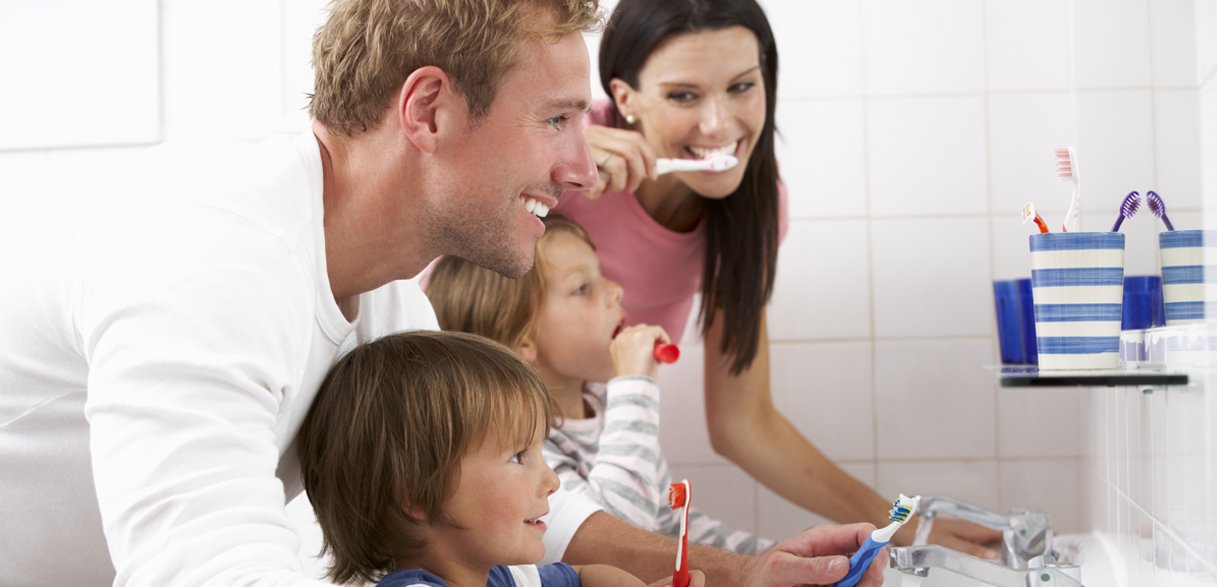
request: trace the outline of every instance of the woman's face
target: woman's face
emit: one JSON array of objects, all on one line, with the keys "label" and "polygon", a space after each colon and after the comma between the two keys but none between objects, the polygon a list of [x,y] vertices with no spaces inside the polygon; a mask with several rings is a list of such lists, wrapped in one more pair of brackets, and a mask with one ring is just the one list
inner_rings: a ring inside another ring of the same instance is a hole
[{"label": "woman's face", "polygon": [[675,36],[664,41],[652,52],[639,73],[638,89],[614,79],[614,93],[622,113],[636,116],[636,127],[660,157],[699,159],[722,153],[734,155],[740,163],[726,172],[685,172],[676,174],[679,180],[705,198],[723,198],[734,192],[741,182],[748,162],[762,131],[766,115],[766,95],[756,36],[746,27],[735,26],[719,30],[709,30]]}]

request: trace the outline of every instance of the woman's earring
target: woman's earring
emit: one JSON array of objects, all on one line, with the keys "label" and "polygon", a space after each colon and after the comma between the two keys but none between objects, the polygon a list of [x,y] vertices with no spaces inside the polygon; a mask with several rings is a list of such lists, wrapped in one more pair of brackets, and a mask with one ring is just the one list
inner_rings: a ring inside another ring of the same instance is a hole
[{"label": "woman's earring", "polygon": [[636,121],[636,117],[634,115],[630,114],[625,116],[625,121],[626,119],[627,124],[633,125]]}]

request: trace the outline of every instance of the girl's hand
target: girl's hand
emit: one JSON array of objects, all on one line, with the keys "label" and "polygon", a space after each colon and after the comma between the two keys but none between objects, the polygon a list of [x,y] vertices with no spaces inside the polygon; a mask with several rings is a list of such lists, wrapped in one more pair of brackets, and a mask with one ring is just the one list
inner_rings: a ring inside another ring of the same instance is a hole
[{"label": "girl's hand", "polygon": [[[690,570],[689,575],[690,580],[689,585],[691,587],[704,587],[705,583],[705,577],[701,570]],[[670,576],[650,584],[649,587],[670,587],[673,583],[673,578]]]},{"label": "girl's hand", "polygon": [[584,587],[647,587],[643,581],[623,570],[613,566],[603,564],[577,565],[580,582]]},{"label": "girl's hand", "polygon": [[636,131],[595,125],[584,128],[585,139],[588,144],[598,168],[599,176],[597,183],[594,187],[584,192],[587,197],[597,198],[604,193],[613,193],[627,190],[631,192],[636,191],[644,179],[655,178],[656,155],[643,136]]},{"label": "girl's hand", "polygon": [[662,327],[641,324],[624,328],[610,343],[610,351],[616,376],[641,375],[653,378],[657,377],[658,364],[654,357],[654,347],[657,342],[670,343],[670,338]]}]

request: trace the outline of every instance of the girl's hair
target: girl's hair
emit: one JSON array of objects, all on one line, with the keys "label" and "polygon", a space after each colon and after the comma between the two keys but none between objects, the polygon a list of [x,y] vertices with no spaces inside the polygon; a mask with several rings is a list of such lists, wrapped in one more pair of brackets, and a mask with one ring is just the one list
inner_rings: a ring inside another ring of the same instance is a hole
[{"label": "girl's hair", "polygon": [[531,335],[545,295],[543,271],[546,265],[546,251],[554,234],[563,233],[573,235],[594,248],[586,232],[573,221],[560,215],[552,214],[543,220],[546,229],[536,245],[536,262],[533,270],[518,278],[508,278],[458,257],[448,256],[437,262],[429,275],[426,293],[434,307],[441,329],[480,334],[516,350]]},{"label": "girl's hair", "polygon": [[339,583],[376,582],[393,569],[394,554],[418,552],[425,544],[416,531],[420,525],[439,523],[454,524],[440,508],[455,490],[461,458],[489,442],[512,449],[529,447],[541,425],[546,435],[551,417],[547,390],[535,370],[507,348],[483,337],[463,333],[418,331],[393,334],[358,347],[337,362],[327,376],[297,437],[302,479],[323,531],[323,551],[333,554],[330,576]]},{"label": "girl's hair", "polygon": [[[617,78],[637,89],[639,73],[653,51],[664,41],[677,35],[742,26],[750,30],[757,38],[766,96],[766,116],[760,137],[746,168],[742,183],[731,196],[721,199],[703,199],[706,228],[706,255],[703,262],[702,298],[699,316],[704,332],[714,324],[716,310],[723,309],[723,331],[733,335],[722,337],[720,350],[732,357],[731,371],[736,375],[752,364],[758,349],[761,313],[771,295],[775,277],[778,242],[778,174],[774,151],[775,131],[774,119],[777,91],[778,55],[771,28],[761,7],[753,0],[621,0],[613,11],[600,44],[599,67],[602,87],[612,97],[611,80]],[[621,114],[613,109],[614,124],[621,125]]]}]

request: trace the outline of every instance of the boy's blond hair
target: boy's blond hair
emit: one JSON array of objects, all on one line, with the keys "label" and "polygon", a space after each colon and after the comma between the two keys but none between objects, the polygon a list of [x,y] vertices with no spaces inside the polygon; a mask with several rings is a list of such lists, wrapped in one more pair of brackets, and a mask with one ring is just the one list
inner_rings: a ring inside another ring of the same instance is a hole
[{"label": "boy's blond hair", "polygon": [[472,333],[487,337],[518,351],[524,341],[532,336],[539,311],[545,298],[544,274],[547,264],[546,250],[553,235],[561,233],[575,236],[594,248],[585,231],[572,220],[558,215],[551,215],[544,219],[546,230],[536,244],[536,267],[520,278],[508,278],[458,257],[450,256],[443,258],[432,268],[426,290],[442,329]]},{"label": "boy's blond hair", "polygon": [[598,0],[334,0],[328,20],[314,35],[313,58],[315,81],[309,107],[312,117],[334,131],[350,136],[375,127],[391,99],[412,72],[426,65],[437,66],[449,75],[466,100],[471,118],[476,121],[488,111],[501,80],[516,64],[517,53],[524,42],[592,30],[600,23]]},{"label": "boy's blond hair", "polygon": [[425,545],[415,529],[424,524],[453,523],[440,507],[454,492],[461,459],[487,442],[523,449],[535,439],[540,425],[546,435],[551,416],[546,388],[534,369],[507,348],[486,338],[466,333],[421,331],[393,334],[358,347],[337,362],[326,377],[298,436],[298,452],[303,482],[324,534],[323,552],[332,553],[331,577],[339,583],[376,582],[393,569],[395,553],[417,551]]}]

